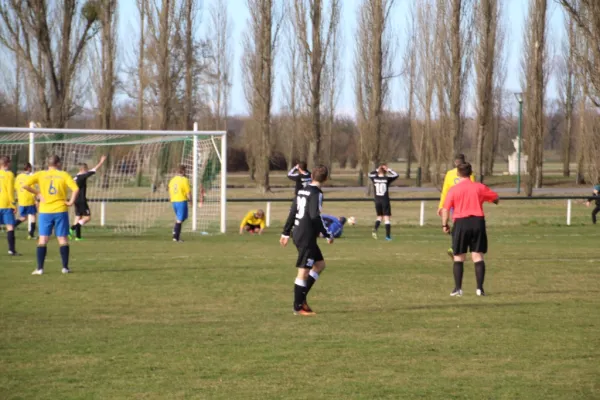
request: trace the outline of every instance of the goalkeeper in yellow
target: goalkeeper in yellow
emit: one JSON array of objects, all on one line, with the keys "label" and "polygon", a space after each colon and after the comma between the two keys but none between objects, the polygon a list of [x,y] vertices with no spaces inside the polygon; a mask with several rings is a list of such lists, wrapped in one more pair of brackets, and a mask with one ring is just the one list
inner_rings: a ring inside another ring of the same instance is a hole
[{"label": "goalkeeper in yellow", "polygon": [[[438,216],[442,217],[442,211],[446,197],[450,189],[460,181],[457,168],[460,164],[464,164],[466,162],[464,154],[457,154],[454,161],[455,168],[447,171],[445,176],[440,199],[437,212]],[[450,247],[447,252],[450,257],[453,257],[453,251]],[[471,181],[476,181],[473,173],[470,177]]]},{"label": "goalkeeper in yellow", "polygon": [[241,222],[239,234],[243,234],[244,232],[248,232],[252,234],[262,234],[266,226],[266,221],[265,214],[263,210],[260,209],[258,210],[249,211]]},{"label": "goalkeeper in yellow", "polygon": [[7,230],[8,254],[12,256],[21,255],[15,251],[16,243],[14,230],[15,224],[15,201],[14,197],[15,187],[14,188],[15,181],[14,174],[9,170],[10,160],[9,156],[0,156],[0,225],[5,225]]},{"label": "goalkeeper in yellow", "polygon": [[28,234],[28,239],[33,239],[35,235],[36,223],[36,216],[37,212],[36,199],[35,195],[25,190],[24,187],[27,181],[32,174],[32,166],[28,161],[24,166],[23,173],[17,175],[15,182],[15,189],[17,193],[19,216],[16,221],[15,225],[15,229],[22,223],[27,222],[30,218],[30,222]]},{"label": "goalkeeper in yellow", "polygon": [[[62,273],[67,274],[71,272],[69,268],[69,245],[68,241],[69,229],[69,220],[68,207],[72,206],[76,199],[79,191],[77,184],[69,174],[61,169],[61,160],[57,155],[53,155],[48,158],[48,169],[35,173],[28,178],[23,188],[40,199],[38,222],[39,237],[37,251],[37,268],[31,275],[42,275],[44,271],[44,264],[47,252],[47,244],[53,231],[58,240],[62,266]],[[72,193],[67,201],[69,189]],[[39,186],[39,190],[35,189],[35,185]]]},{"label": "goalkeeper in yellow", "polygon": [[184,165],[180,165],[177,170],[177,175],[171,179],[168,185],[169,196],[175,214],[176,220],[173,230],[173,242],[184,242],[180,238],[182,228],[182,224],[188,217],[188,204],[191,200],[191,191],[189,181],[185,175],[186,171],[186,167]]}]

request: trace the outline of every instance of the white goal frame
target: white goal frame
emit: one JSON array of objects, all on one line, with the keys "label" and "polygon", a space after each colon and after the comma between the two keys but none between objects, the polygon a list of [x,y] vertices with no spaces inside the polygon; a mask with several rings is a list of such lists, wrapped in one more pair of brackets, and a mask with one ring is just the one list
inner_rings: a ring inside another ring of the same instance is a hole
[{"label": "white goal frame", "polygon": [[219,150],[214,140],[212,142],[221,165],[220,170],[221,177],[220,186],[220,232],[225,234],[227,222],[227,140],[226,131],[198,131],[198,123],[194,123],[192,131],[180,130],[112,130],[90,129],[77,129],[41,128],[37,126],[35,122],[30,122],[29,128],[7,127],[0,127],[0,133],[29,133],[29,151],[28,160],[31,165],[35,165],[35,134],[67,134],[112,135],[145,135],[168,136],[192,136],[193,144],[192,197],[192,231],[197,231],[198,189],[198,136],[211,136],[211,138],[217,136],[221,138],[221,145]]}]

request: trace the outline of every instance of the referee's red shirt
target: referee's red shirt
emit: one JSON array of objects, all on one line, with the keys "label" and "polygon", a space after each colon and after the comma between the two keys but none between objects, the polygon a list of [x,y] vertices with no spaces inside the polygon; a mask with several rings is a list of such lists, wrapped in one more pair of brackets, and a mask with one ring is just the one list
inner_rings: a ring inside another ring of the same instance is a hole
[{"label": "referee's red shirt", "polygon": [[444,209],[448,210],[453,209],[453,221],[460,218],[464,218],[472,216],[480,217],[484,217],[483,206],[483,202],[492,202],[498,198],[498,194],[485,185],[477,182],[473,182],[468,179],[464,179],[450,189],[446,198],[444,205]]}]

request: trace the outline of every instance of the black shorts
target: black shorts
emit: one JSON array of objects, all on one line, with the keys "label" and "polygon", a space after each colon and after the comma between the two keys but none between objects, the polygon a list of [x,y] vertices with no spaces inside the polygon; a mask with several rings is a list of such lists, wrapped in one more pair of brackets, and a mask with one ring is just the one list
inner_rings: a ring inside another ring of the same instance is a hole
[{"label": "black shorts", "polygon": [[466,217],[455,220],[452,232],[452,248],[455,255],[462,254],[466,254],[467,252],[486,253],[488,248],[485,219],[482,217]]},{"label": "black shorts", "polygon": [[77,217],[90,216],[91,216],[91,214],[87,201],[83,202],[75,202],[74,204],[75,214]]},{"label": "black shorts", "polygon": [[247,230],[252,231],[260,230],[260,225],[258,225],[246,224],[246,226]]},{"label": "black shorts", "polygon": [[311,269],[315,263],[324,260],[323,256],[319,247],[317,244],[315,244],[305,248],[298,247],[298,258],[296,264],[297,268],[304,268]]},{"label": "black shorts", "polygon": [[375,207],[377,215],[378,216],[391,216],[391,204],[389,200],[375,200]]}]

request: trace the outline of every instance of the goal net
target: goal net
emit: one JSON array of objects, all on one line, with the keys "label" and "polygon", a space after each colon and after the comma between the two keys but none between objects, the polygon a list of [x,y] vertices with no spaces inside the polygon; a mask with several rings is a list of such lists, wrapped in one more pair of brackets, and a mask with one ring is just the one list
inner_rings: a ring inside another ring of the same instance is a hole
[{"label": "goal net", "polygon": [[103,154],[108,158],[93,177],[87,179],[87,196],[93,220],[85,226],[138,235],[154,231],[168,231],[173,225],[174,215],[168,194],[168,182],[174,176],[179,165],[185,165],[192,192],[192,199],[189,210],[189,218],[183,226],[184,231],[202,234],[225,232],[226,148],[226,135],[221,131],[113,131],[35,128],[0,128],[0,155],[10,155],[12,162],[12,169],[16,174],[21,173],[26,162],[30,162],[34,167],[34,171],[44,168],[48,155],[57,154],[62,159],[62,169],[75,177],[81,163],[85,163],[90,169],[94,168]]}]

